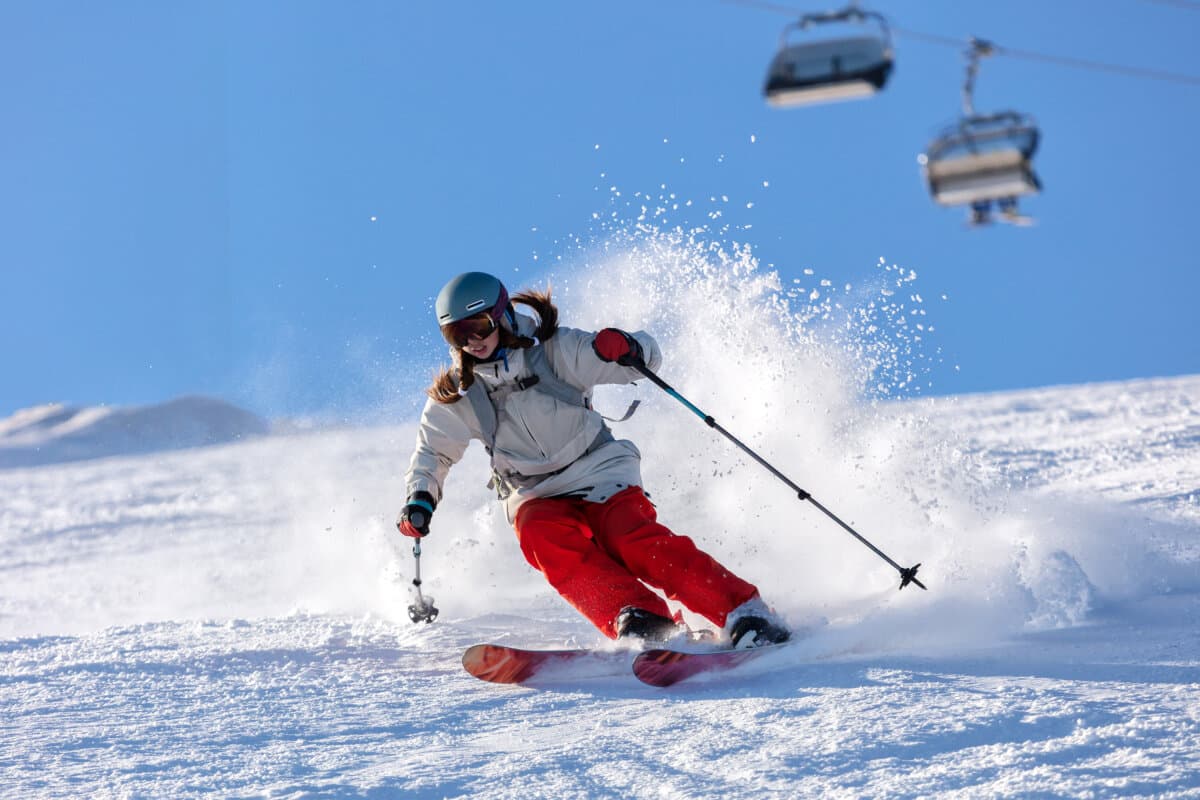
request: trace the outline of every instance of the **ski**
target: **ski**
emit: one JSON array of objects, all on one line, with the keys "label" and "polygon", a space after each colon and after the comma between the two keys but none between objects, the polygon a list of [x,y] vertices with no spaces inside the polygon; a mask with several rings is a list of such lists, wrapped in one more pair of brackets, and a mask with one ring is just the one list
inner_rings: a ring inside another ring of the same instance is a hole
[{"label": "ski", "polygon": [[480,680],[505,684],[523,684],[536,678],[551,679],[558,675],[574,679],[622,675],[627,673],[631,655],[630,651],[582,648],[541,650],[519,648],[496,644],[477,644],[467,649],[462,656],[462,663],[466,671]]},{"label": "ski", "polygon": [[787,646],[787,642],[746,649],[732,649],[701,652],[684,652],[668,649],[653,649],[642,652],[634,659],[633,668],[634,675],[644,683],[659,687],[666,687],[700,674],[730,670],[740,665]]}]

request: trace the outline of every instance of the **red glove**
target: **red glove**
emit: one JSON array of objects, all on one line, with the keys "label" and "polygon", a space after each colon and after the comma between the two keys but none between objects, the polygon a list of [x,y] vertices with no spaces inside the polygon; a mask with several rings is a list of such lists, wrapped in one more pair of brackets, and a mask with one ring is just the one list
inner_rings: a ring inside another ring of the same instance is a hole
[{"label": "red glove", "polygon": [[[423,538],[427,533],[423,534],[418,529],[413,526],[413,521],[407,518],[403,518],[397,524],[397,528],[401,534],[414,538]],[[425,522],[426,531],[428,531],[428,526]],[[417,512],[418,520],[421,512]]]},{"label": "red glove", "polygon": [[599,358],[606,362],[615,362],[623,366],[630,366],[643,360],[643,353],[640,343],[629,334],[615,328],[606,328],[597,333],[593,341],[593,348]]}]

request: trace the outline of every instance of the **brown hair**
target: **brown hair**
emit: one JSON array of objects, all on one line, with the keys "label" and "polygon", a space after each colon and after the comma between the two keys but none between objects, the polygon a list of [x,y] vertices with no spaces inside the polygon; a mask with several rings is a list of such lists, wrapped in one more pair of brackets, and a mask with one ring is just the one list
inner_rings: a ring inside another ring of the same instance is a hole
[{"label": "brown hair", "polygon": [[[505,324],[501,324],[498,348],[521,349],[532,347],[536,340],[544,342],[553,337],[558,330],[558,311],[551,299],[551,289],[549,285],[545,291],[528,290],[512,295],[512,303],[519,303],[532,309],[539,320],[532,338],[518,335]],[[451,347],[452,365],[436,372],[432,385],[426,391],[427,395],[437,403],[450,404],[459,401],[462,395],[474,382],[474,367],[478,360],[456,347]]]}]

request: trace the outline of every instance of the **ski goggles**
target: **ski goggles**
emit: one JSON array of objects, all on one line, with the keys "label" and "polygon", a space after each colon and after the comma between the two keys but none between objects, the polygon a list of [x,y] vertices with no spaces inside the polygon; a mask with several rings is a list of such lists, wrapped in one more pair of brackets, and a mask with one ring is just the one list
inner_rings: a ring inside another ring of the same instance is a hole
[{"label": "ski goggles", "polygon": [[449,343],[460,349],[466,347],[471,339],[484,339],[491,335],[498,327],[498,323],[490,314],[478,315],[441,326],[441,330],[444,337]]}]

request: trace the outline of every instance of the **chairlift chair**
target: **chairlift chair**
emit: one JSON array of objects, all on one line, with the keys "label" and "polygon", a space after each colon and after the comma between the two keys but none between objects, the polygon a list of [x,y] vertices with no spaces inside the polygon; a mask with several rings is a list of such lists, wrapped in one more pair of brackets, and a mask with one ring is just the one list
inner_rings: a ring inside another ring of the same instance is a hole
[{"label": "chairlift chair", "polygon": [[996,114],[967,117],[947,129],[933,141],[919,159],[931,194],[936,202],[944,206],[971,205],[983,202],[996,201],[1039,193],[1042,185],[1033,169],[1032,160],[1040,138],[1039,130],[1029,117],[1012,111]]},{"label": "chairlift chair", "polygon": [[[801,20],[786,27],[781,35],[780,48],[770,64],[764,90],[766,101],[771,107],[784,108],[871,96],[884,87],[894,63],[892,42],[886,20],[878,13],[861,11],[853,6],[840,12],[806,15]],[[863,22],[874,19],[880,29],[875,34],[838,38],[828,38],[789,44],[787,39],[793,30],[805,30],[812,26],[836,22]]]}]

